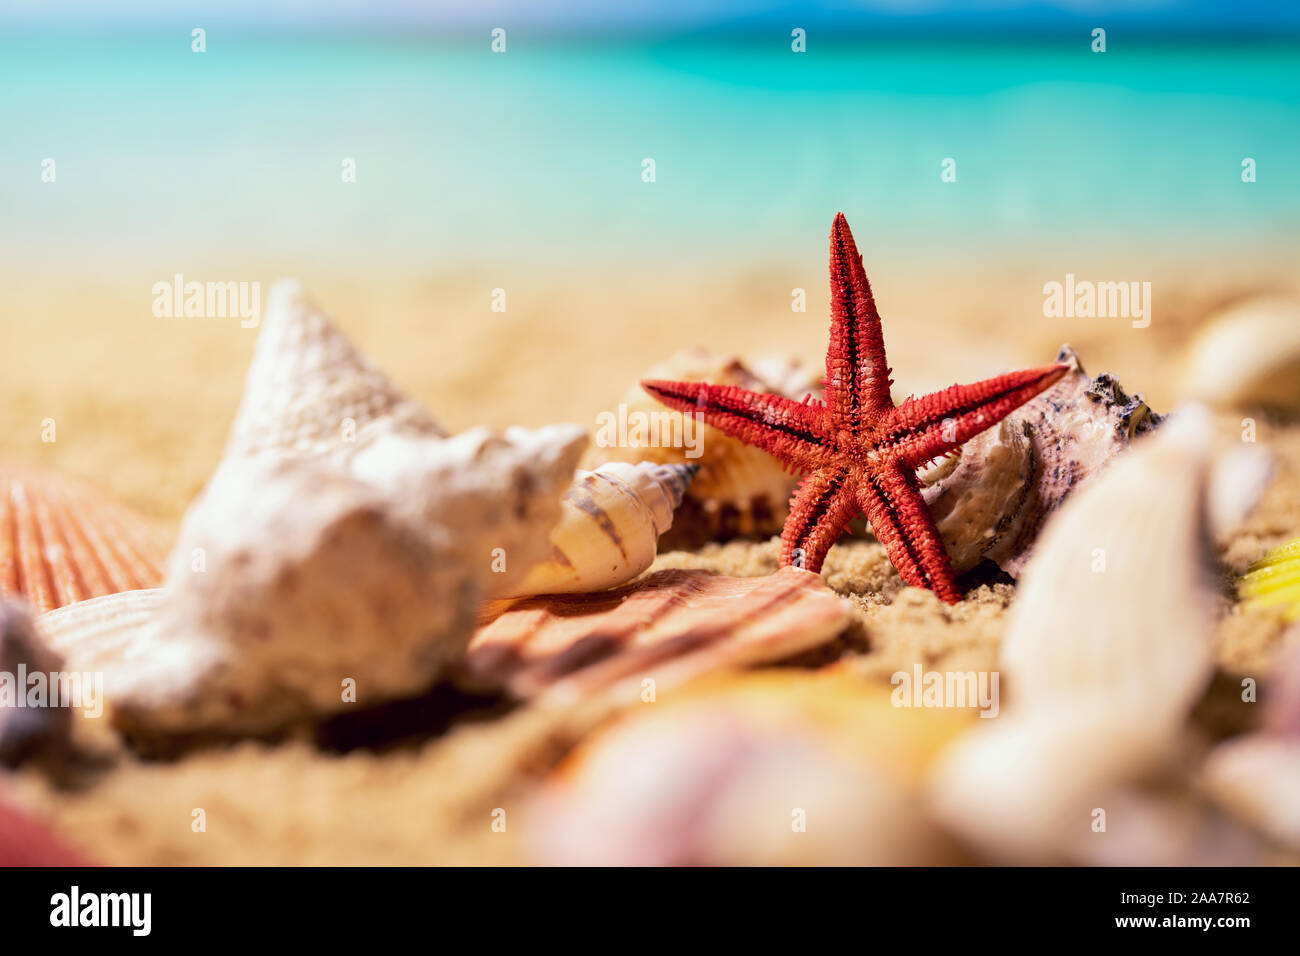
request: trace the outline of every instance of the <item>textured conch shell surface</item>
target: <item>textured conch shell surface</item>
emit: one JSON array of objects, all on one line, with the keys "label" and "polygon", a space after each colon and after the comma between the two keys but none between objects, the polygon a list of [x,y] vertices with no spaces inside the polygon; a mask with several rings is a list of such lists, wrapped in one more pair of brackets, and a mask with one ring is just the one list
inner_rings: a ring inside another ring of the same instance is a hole
[{"label": "textured conch shell surface", "polygon": [[[139,735],[260,732],[297,719],[419,693],[463,655],[481,600],[518,582],[528,567],[550,554],[546,534],[559,517],[559,502],[587,438],[576,425],[508,431],[502,437],[480,429],[440,439],[401,396],[339,339],[339,332],[290,285],[274,292],[263,332],[272,344],[260,346],[229,453],[184,519],[163,591],[145,622],[120,630],[115,649],[108,628],[64,631],[58,642],[73,659],[82,640],[115,661],[113,716],[120,726]],[[283,430],[273,417],[257,417],[257,435],[299,435],[286,447],[244,440],[251,400],[286,412]],[[317,353],[354,357],[326,363],[302,360],[295,350]],[[359,416],[355,434],[331,416]],[[322,404],[309,411],[309,398],[323,381]],[[94,609],[128,620],[109,602]],[[285,373],[285,368],[303,371],[306,381]],[[323,379],[315,374],[324,363],[332,372]],[[272,346],[290,351],[276,362]]]},{"label": "textured conch shell surface", "polygon": [[323,454],[344,451],[364,445],[371,435],[397,433],[420,437],[436,437],[445,434],[420,405],[403,395],[308,298],[302,286],[293,279],[277,281],[268,298],[241,405],[228,440],[226,456],[266,451]]},{"label": "textured conch shell surface", "polygon": [[550,534],[553,556],[531,568],[525,580],[506,595],[515,597],[540,594],[591,592],[625,583],[651,566],[657,553],[659,536],[671,527],[674,514],[698,466],[611,462],[591,472],[580,470],[561,501],[562,517]]},{"label": "textured conch shell surface", "polygon": [[170,543],[160,528],[84,484],[43,469],[0,464],[0,593],[23,597],[39,612],[115,591],[155,586],[161,581],[162,568]]},{"label": "textured conch shell surface", "polygon": [[1212,317],[1198,331],[1187,348],[1181,390],[1183,397],[1226,408],[1268,407],[1288,412],[1300,411],[1300,300],[1292,298],[1260,297],[1241,302]]},{"label": "textured conch shell surface", "polygon": [[[599,428],[582,464],[587,469],[612,461],[696,464],[700,468],[685,496],[677,522],[661,542],[664,548],[697,546],[707,541],[743,537],[765,537],[779,532],[788,513],[788,502],[797,482],[779,460],[702,422],[683,420],[683,414],[663,407],[636,384],[622,397],[615,420],[627,416],[627,442],[613,425]],[[774,358],[756,360],[751,368],[735,357],[721,357],[700,349],[685,350],[646,371],[639,379],[663,379],[733,385],[755,391],[779,393],[797,399],[819,392],[816,374],[794,361]]]},{"label": "textured conch shell surface", "polygon": [[924,494],[956,572],[968,571],[983,559],[991,560],[1015,578],[1022,572],[1044,523],[1079,485],[1100,470],[1135,437],[1152,429],[1160,420],[1138,396],[1129,396],[1109,374],[1091,378],[1085,372],[1076,353],[1067,344],[1059,351],[1056,361],[1070,364],[1072,370],[1057,384],[966,443],[958,453],[922,475]]},{"label": "textured conch shell surface", "polygon": [[476,632],[469,649],[468,674],[476,684],[508,689],[514,695],[562,704],[600,691],[628,703],[639,700],[645,678],[651,679],[659,691],[705,673],[787,658],[830,641],[849,624],[849,607],[813,573],[786,567],[770,576],[739,579],[693,569],[654,572],[632,585],[593,594],[529,598],[491,611],[495,616]]},{"label": "textured conch shell surface", "polygon": [[1158,768],[1177,747],[1182,725],[1212,673],[1211,639],[1214,620],[1214,592],[1208,572],[1207,524],[1204,511],[1213,424],[1202,410],[1190,407],[1137,445],[1067,503],[1046,530],[1020,582],[1000,660],[1012,701],[992,727],[979,728],[951,750],[933,788],[938,811],[958,830],[997,854],[1023,860],[1068,856],[1090,831],[1094,811],[1112,790]]}]

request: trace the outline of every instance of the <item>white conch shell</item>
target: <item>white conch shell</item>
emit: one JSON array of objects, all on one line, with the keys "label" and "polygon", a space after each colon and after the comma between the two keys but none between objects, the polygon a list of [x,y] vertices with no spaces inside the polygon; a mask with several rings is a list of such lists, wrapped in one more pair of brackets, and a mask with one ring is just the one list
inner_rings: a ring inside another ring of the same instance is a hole
[{"label": "white conch shell", "polygon": [[1288,411],[1300,410],[1300,301],[1291,298],[1259,297],[1237,304],[1213,317],[1199,330],[1187,349],[1181,391],[1184,397],[1224,408],[1270,407]]},{"label": "white conch shell", "polygon": [[1160,422],[1139,396],[1129,396],[1109,374],[1089,378],[1072,347],[1064,345],[1055,361],[1071,364],[1072,370],[1058,383],[965,444],[957,454],[923,473],[924,495],[957,574],[972,568],[983,559],[992,560],[1014,578],[1019,575],[1046,520],[1084,480],[1098,472],[1136,437]]},{"label": "white conch shell", "polygon": [[1180,721],[1203,690],[1212,668],[1210,639],[1214,618],[1214,592],[1207,553],[1205,505],[1213,426],[1202,410],[1188,408],[1176,423],[1120,460],[1093,487],[1082,490],[1072,508],[1063,510],[1045,531],[1040,551],[1021,579],[1000,658],[1014,687],[1018,706],[1039,707],[1098,703],[1113,713],[1121,709],[1148,727]]},{"label": "white conch shell", "polygon": [[[560,495],[570,481],[587,436],[578,426],[556,425],[534,431],[511,429],[502,437],[480,428],[446,439],[316,312],[303,305],[295,286],[271,296],[287,317],[268,324],[229,452],[184,518],[163,591],[143,622],[108,601],[94,609],[117,620],[63,630],[59,640],[73,667],[82,656],[103,663],[117,724],[140,738],[158,734],[257,733],[299,719],[420,693],[462,657],[483,600],[518,583],[528,568],[550,555],[547,533],[560,516]],[[318,409],[285,398],[294,379],[277,373],[275,347],[290,350],[280,359],[287,370],[328,370]],[[251,413],[263,398],[286,418]],[[352,435],[334,419],[347,410],[358,428]],[[312,334],[288,333],[298,324]],[[276,400],[274,384],[288,389]],[[275,436],[296,436],[285,445]]]},{"label": "white conch shell", "polygon": [[524,580],[506,595],[514,597],[553,593],[592,592],[628,582],[650,566],[656,557],[659,536],[672,525],[673,515],[698,467],[692,465],[611,462],[591,471],[580,471],[562,500],[562,517],[550,534],[553,556],[532,568]]},{"label": "white conch shell", "polygon": [[[777,458],[701,422],[664,407],[635,383],[622,398],[614,424],[623,415],[627,420],[626,435],[604,425],[597,429],[594,443],[583,458],[582,467],[590,469],[612,461],[694,464],[700,468],[681,504],[682,517],[660,543],[665,547],[694,547],[707,541],[738,537],[765,537],[780,532],[797,479]],[[758,359],[751,368],[737,358],[714,355],[702,349],[687,349],[652,367],[641,378],[698,381],[737,386],[755,391],[779,393],[798,400],[818,391],[817,376],[797,362],[776,358]]]},{"label": "white conch shell", "polygon": [[296,280],[280,280],[270,291],[241,404],[229,438],[226,456],[264,451],[322,453],[363,446],[374,433],[396,432],[425,437],[445,434],[425,410],[402,394],[309,299]]},{"label": "white conch shell", "polygon": [[937,810],[956,830],[995,853],[1018,860],[1064,856],[1089,829],[1107,794],[1159,765],[1160,759],[1175,751],[1182,725],[1212,674],[1213,589],[1207,569],[1207,523],[1204,511],[1213,426],[1203,409],[1187,408],[1121,458],[1064,506],[1047,528],[1021,580],[1000,659],[1012,700],[992,727],[972,733],[951,749],[932,789]]}]

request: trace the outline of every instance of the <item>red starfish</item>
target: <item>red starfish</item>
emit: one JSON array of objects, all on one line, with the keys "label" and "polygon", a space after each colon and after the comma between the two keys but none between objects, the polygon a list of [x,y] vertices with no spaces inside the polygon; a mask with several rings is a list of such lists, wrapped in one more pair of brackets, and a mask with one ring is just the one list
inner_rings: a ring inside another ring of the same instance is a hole
[{"label": "red starfish", "polygon": [[777,395],[702,383],[645,381],[642,388],[669,407],[696,415],[719,430],[761,448],[803,475],[783,529],[781,563],[819,572],[827,552],[856,515],[863,512],[905,582],[931,589],[950,604],[960,600],[947,554],[921,494],[916,468],[948,453],[1052,385],[1069,369],[1063,364],[1013,372],[970,385],[958,385],[894,406],[879,314],[854,240],[842,212],[836,216],[830,238],[831,330],[827,355],[824,401],[796,401]]}]

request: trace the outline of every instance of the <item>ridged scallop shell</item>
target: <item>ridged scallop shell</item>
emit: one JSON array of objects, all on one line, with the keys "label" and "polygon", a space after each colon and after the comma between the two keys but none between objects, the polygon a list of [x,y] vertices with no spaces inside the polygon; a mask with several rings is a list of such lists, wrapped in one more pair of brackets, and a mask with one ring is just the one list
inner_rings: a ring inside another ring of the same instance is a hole
[{"label": "ridged scallop shell", "polygon": [[561,501],[561,519],[550,534],[553,556],[532,568],[522,583],[505,596],[517,597],[542,594],[598,591],[627,582],[651,566],[656,556],[659,538],[672,524],[674,514],[698,466],[611,462],[591,471],[580,471]]},{"label": "ridged scallop shell", "polygon": [[1280,606],[1288,622],[1300,620],[1300,538],[1271,551],[1264,557],[1254,563],[1240,581],[1239,594],[1247,601],[1263,606]]},{"label": "ridged scallop shell", "polygon": [[114,673],[129,667],[151,649],[151,645],[142,644],[140,638],[165,600],[165,589],[153,588],[110,594],[47,612],[36,618],[36,626],[45,644],[64,658],[70,670],[104,672],[110,682]]},{"label": "ridged scallop shell", "polygon": [[162,580],[162,568],[169,545],[166,535],[152,523],[86,485],[43,469],[0,464],[0,593],[21,596],[40,612],[92,597],[124,590],[156,586]]},{"label": "ridged scallop shell", "polygon": [[506,689],[517,696],[561,703],[601,692],[630,703],[640,700],[643,680],[651,679],[660,690],[708,672],[783,659],[829,642],[849,624],[849,606],[812,573],[787,567],[770,576],[738,579],[698,570],[657,571],[631,585],[595,594],[530,598],[489,610],[490,621],[479,629],[470,643],[467,671],[475,684]]},{"label": "ridged scallop shell", "polygon": [[324,454],[362,446],[376,433],[395,433],[433,438],[446,434],[420,405],[408,398],[316,307],[296,280],[281,280],[271,289],[247,378],[245,392],[228,441],[226,455],[247,454],[264,451]]},{"label": "ridged scallop shell", "polygon": [[1186,351],[1181,391],[1184,397],[1224,408],[1271,408],[1289,412],[1300,410],[1300,300],[1260,296],[1237,304],[1213,317],[1197,331]]},{"label": "ridged scallop shell", "polygon": [[979,727],[947,755],[933,785],[936,809],[952,826],[999,856],[1019,860],[1070,857],[1088,834],[1094,808],[1105,807],[1114,790],[1156,769],[1176,750],[1185,720],[1209,681],[1213,668],[1214,589],[1210,578],[1205,509],[1213,425],[1202,408],[1179,411],[1069,501],[1045,531],[1020,582],[999,661],[1012,702],[989,728]]},{"label": "ridged scallop shell", "polygon": [[[683,414],[663,407],[634,384],[619,403],[619,413],[628,416],[628,444],[619,446],[620,435],[607,433],[608,429],[600,426],[581,466],[590,469],[609,461],[697,464],[699,471],[685,495],[674,527],[661,540],[661,548],[692,547],[709,541],[743,537],[764,538],[780,532],[797,479],[776,458],[702,423],[694,424],[698,455],[693,458],[686,448],[667,444],[673,436],[683,436]],[[774,358],[755,362],[752,369],[736,358],[713,355],[699,348],[678,353],[639,377],[733,385],[760,392],[776,392],[798,400],[818,391],[817,376],[796,362]],[[644,416],[649,426],[638,439],[637,416]]]},{"label": "ridged scallop shell", "polygon": [[1015,578],[1021,573],[1044,523],[1079,485],[1100,470],[1136,437],[1154,428],[1162,418],[1151,412],[1139,395],[1129,396],[1109,374],[1088,378],[1074,350],[1065,345],[1055,359],[1073,367],[1059,383],[1007,416],[1002,422],[971,439],[956,454],[922,474],[923,492],[957,574],[970,569],[986,558]]}]

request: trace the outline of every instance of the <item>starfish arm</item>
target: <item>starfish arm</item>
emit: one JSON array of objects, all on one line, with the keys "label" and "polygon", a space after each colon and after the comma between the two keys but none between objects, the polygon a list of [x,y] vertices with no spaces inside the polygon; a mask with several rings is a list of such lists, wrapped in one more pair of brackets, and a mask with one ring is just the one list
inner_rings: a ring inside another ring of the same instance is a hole
[{"label": "starfish arm", "polygon": [[857,434],[862,426],[893,407],[890,391],[891,380],[884,347],[880,316],[856,245],[843,213],[838,213],[834,221],[830,238],[831,330],[826,362],[825,401],[839,427]]},{"label": "starfish arm", "polygon": [[677,382],[653,380],[640,383],[644,390],[666,406],[687,414],[694,414],[710,425],[725,433],[764,450],[795,469],[810,470],[824,461],[831,438],[825,426],[825,409],[819,404],[795,401],[779,394],[754,392],[737,387],[693,382]]},{"label": "starfish arm", "polygon": [[783,528],[781,565],[800,567],[815,573],[820,572],[826,553],[860,511],[849,467],[828,465],[811,472],[802,479],[790,502],[790,514]]},{"label": "starfish arm", "polygon": [[931,589],[945,602],[955,604],[962,598],[954,583],[950,561],[939,534],[922,497],[918,480],[910,467],[897,463],[867,473],[857,487],[858,505],[865,514],[877,539],[884,545],[890,561],[907,584]]},{"label": "starfish arm", "polygon": [[909,398],[888,414],[881,430],[879,446],[891,449],[898,459],[914,469],[956,448],[980,432],[996,424],[1018,407],[1054,385],[1069,369],[1068,365],[1058,364],[1033,369],[1017,371],[969,385],[958,385],[918,398]]}]

